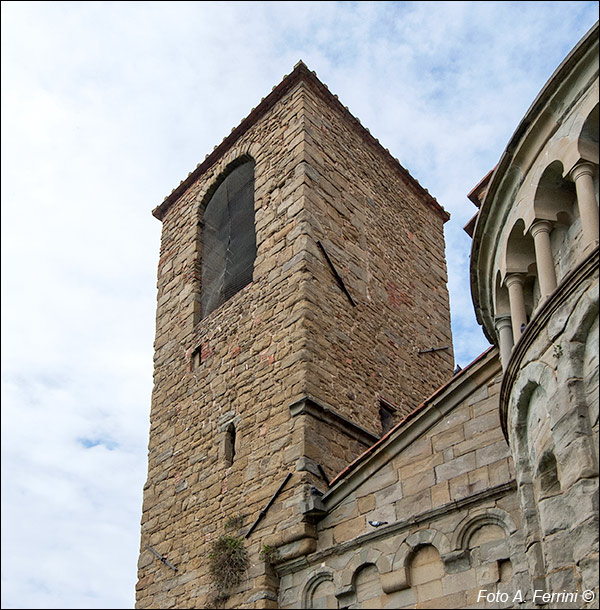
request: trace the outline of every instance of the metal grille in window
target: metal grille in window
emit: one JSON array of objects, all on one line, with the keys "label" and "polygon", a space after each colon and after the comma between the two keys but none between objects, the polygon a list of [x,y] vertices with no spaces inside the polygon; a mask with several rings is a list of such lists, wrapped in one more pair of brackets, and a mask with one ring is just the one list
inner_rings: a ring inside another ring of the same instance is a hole
[{"label": "metal grille in window", "polygon": [[231,171],[216,190],[206,206],[203,217],[202,240],[202,317],[206,316],[251,282],[256,254],[256,241],[254,221],[254,163],[249,161]]}]

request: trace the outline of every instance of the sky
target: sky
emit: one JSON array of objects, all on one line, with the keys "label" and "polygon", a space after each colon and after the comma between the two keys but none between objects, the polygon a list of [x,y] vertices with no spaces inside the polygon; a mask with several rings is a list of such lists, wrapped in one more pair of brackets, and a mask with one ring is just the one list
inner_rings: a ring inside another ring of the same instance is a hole
[{"label": "sky", "polygon": [[445,229],[455,360],[464,367],[489,346],[474,318],[468,276],[470,240],[462,228],[477,210],[466,195],[496,164],[517,125],[551,74],[598,17],[598,2],[1,2],[2,182],[1,230],[2,264],[2,462],[2,608],[134,608],[143,484],[146,477],[160,224],[150,213],[301,59],[452,216]]}]

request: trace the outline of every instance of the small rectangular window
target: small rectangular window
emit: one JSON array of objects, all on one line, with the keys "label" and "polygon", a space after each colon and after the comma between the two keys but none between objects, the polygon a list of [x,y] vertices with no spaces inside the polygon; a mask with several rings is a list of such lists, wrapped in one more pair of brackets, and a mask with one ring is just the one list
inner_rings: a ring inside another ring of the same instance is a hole
[{"label": "small rectangular window", "polygon": [[199,347],[195,348],[191,355],[191,370],[195,370],[195,369],[199,368],[202,363],[202,350],[201,346],[197,346]]}]

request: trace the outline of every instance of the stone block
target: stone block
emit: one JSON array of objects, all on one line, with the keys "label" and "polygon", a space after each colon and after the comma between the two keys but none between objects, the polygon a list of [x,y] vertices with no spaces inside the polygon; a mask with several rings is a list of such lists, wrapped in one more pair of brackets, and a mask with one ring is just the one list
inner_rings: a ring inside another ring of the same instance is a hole
[{"label": "stone block", "polygon": [[538,504],[539,517],[542,530],[544,536],[549,536],[560,531],[568,531],[570,527],[572,518],[572,510],[561,494],[541,500]]},{"label": "stone block", "polygon": [[439,579],[429,581],[422,584],[413,585],[419,607],[422,607],[420,603],[439,598],[441,598],[444,594],[442,584],[442,578],[437,578]]},{"label": "stone block", "polygon": [[432,436],[431,441],[434,451],[439,452],[464,440],[465,438],[463,425],[461,424]]},{"label": "stone block", "polygon": [[510,453],[509,447],[504,439],[482,448],[476,450],[476,462],[478,467],[485,466],[487,465],[509,457]]},{"label": "stone block", "polygon": [[477,567],[475,570],[476,574],[477,586],[482,587],[485,585],[493,585],[500,581],[499,562],[495,561]]},{"label": "stone block", "polygon": [[402,479],[402,496],[407,497],[419,493],[426,489],[433,487],[435,484],[435,474],[433,470],[428,470],[406,479]]},{"label": "stone block", "polygon": [[370,495],[372,496],[367,496],[358,498],[358,508],[359,514],[363,515],[368,513],[374,510],[376,506],[376,502],[375,495]]},{"label": "stone block", "polygon": [[396,511],[396,518],[399,520],[405,520],[426,511],[431,509],[431,489],[426,489],[421,492],[400,500],[395,503]]},{"label": "stone block", "polygon": [[431,501],[434,508],[445,504],[450,502],[450,493],[448,480],[443,482],[435,485],[431,486]]},{"label": "stone block", "polygon": [[475,588],[477,585],[477,575],[475,569],[469,569],[464,571],[446,575],[442,581],[443,595],[451,595],[455,593],[462,592]]},{"label": "stone block", "polygon": [[401,569],[386,573],[381,575],[381,585],[384,593],[389,594],[406,589],[410,586],[406,568]]},{"label": "stone block", "polygon": [[465,423],[464,428],[466,438],[472,438],[479,434],[492,430],[497,430],[499,426],[499,415],[495,410],[472,419]]},{"label": "stone block", "polygon": [[475,452],[470,452],[452,460],[449,462],[436,466],[435,469],[436,480],[438,483],[455,478],[460,475],[462,475],[476,468],[476,457]]},{"label": "stone block", "polygon": [[335,543],[339,544],[355,538],[364,533],[366,525],[364,517],[360,516],[346,521],[334,527],[333,528],[333,535]]},{"label": "stone block", "polygon": [[456,501],[466,497],[470,495],[471,493],[469,482],[469,475],[466,473],[453,478],[448,481],[449,489],[451,500]]},{"label": "stone block", "polygon": [[488,464],[488,474],[491,487],[492,486],[497,486],[509,482],[512,478],[509,465],[509,461],[513,461],[510,457]]},{"label": "stone block", "polygon": [[388,466],[364,482],[356,492],[357,497],[362,497],[385,489],[397,483],[398,481],[398,472]]},{"label": "stone block", "polygon": [[484,400],[488,397],[488,389],[487,385],[482,385],[473,392],[469,397],[466,402],[467,405],[473,405]]},{"label": "stone block", "polygon": [[411,588],[406,589],[388,594],[386,603],[382,607],[388,610],[396,610],[400,608],[411,607],[416,603],[415,591]]},{"label": "stone block", "polygon": [[443,457],[440,453],[436,453],[430,456],[426,456],[420,459],[412,460],[408,463],[404,465],[400,465],[399,470],[400,480],[403,481],[409,478],[431,470],[443,462]]}]

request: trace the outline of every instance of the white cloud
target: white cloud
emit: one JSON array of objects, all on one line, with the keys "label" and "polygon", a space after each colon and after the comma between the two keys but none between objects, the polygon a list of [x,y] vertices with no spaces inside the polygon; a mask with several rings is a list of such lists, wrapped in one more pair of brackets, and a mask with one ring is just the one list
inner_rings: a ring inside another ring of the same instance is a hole
[{"label": "white cloud", "polygon": [[517,123],[553,70],[596,19],[596,2],[6,2],[2,4],[2,595],[2,608],[120,608],[133,606],[152,379],[152,350],[160,224],[149,213],[302,58],[361,121],[453,215],[446,229],[456,359],[464,366],[488,345],[474,321],[468,286],[469,240],[461,228],[475,211],[465,195],[494,166]]}]

